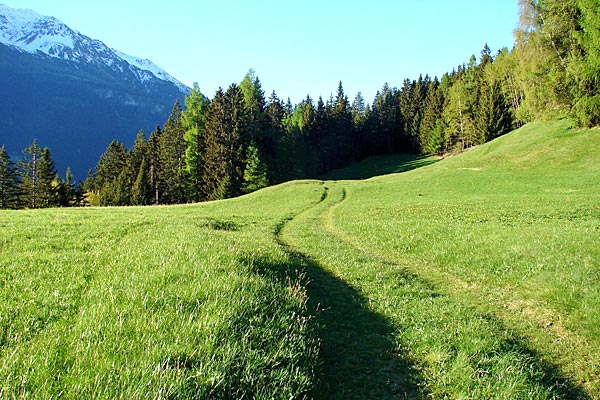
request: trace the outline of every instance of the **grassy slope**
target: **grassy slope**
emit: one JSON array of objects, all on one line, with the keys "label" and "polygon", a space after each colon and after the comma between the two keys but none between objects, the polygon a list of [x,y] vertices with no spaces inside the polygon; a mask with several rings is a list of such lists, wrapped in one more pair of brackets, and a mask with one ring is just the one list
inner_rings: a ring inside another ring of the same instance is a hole
[{"label": "grassy slope", "polygon": [[154,208],[53,210],[0,213],[0,396],[78,397],[261,398],[503,398],[600,397],[599,266],[600,252],[599,164],[600,130],[573,130],[564,122],[529,126],[464,154],[430,165],[430,159],[376,159],[329,178],[365,177],[424,166],[413,171],[361,181],[296,182],[270,188],[239,199],[192,206]]},{"label": "grassy slope", "polygon": [[[600,318],[600,210],[598,199],[600,176],[600,131],[569,129],[569,122],[563,121],[550,124],[532,125],[464,154],[412,172],[375,178],[365,182],[340,182],[331,184],[331,192],[338,191],[338,200],[303,224],[303,231],[312,229],[311,234],[296,232],[291,240],[302,250],[325,262],[324,266],[360,291],[375,310],[390,320],[398,354],[413,363],[420,390],[435,397],[500,398],[528,398],[600,396],[600,333],[597,322]],[[322,237],[316,247],[314,236]]]},{"label": "grassy slope", "polygon": [[196,206],[114,209],[46,210],[0,213],[0,397],[69,398],[289,398],[304,393],[313,386],[317,344],[311,331],[306,306],[306,297],[300,277],[294,276],[287,280],[276,280],[256,267],[254,263],[289,264],[289,257],[274,240],[273,232],[281,221],[317,203],[324,191],[319,183],[307,182],[302,184],[284,185],[239,199]]}]

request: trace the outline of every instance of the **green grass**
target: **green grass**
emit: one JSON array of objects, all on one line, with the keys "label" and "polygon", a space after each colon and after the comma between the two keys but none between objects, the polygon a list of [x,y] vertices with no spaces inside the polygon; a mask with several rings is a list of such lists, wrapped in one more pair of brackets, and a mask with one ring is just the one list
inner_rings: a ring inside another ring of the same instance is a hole
[{"label": "green grass", "polygon": [[372,156],[359,163],[353,164],[345,168],[333,171],[321,177],[324,180],[361,180],[383,175],[405,172],[414,169],[426,166],[435,163],[438,159],[432,156],[423,156],[412,154],[395,154],[391,155]]},{"label": "green grass", "polygon": [[[446,316],[441,319],[447,326],[447,332],[456,331],[456,339],[442,335],[444,346],[427,343],[415,363],[422,365],[428,387],[434,397],[444,397],[449,391],[435,386],[451,377],[439,378],[436,367],[443,359],[441,371],[452,371],[454,363],[468,360],[470,368],[459,368],[456,385],[468,385],[460,394],[470,398],[522,398],[535,397],[527,386],[511,384],[504,393],[501,387],[493,387],[489,393],[478,392],[485,377],[461,375],[479,369],[478,355],[487,359],[489,353],[501,355],[507,343],[518,343],[517,364],[506,371],[535,371],[534,364],[539,365],[537,386],[563,397],[600,396],[600,248],[600,206],[598,194],[600,179],[600,131],[570,129],[568,120],[544,125],[533,124],[489,144],[431,166],[400,175],[391,175],[362,182],[344,182],[340,184],[346,192],[344,200],[332,210],[322,229],[359,251],[417,276],[435,287],[435,292],[450,299],[449,306],[470,309],[483,325],[464,320],[469,313],[461,308],[456,317]],[[419,339],[412,338],[411,327],[399,322],[398,330],[408,329],[406,346],[419,354]],[[405,309],[382,307],[381,312],[392,320],[404,321]],[[372,296],[383,296],[377,304],[390,302],[391,292],[374,287]],[[477,336],[482,343],[467,351],[459,348]],[[521,362],[531,356],[536,362],[526,369]],[[419,328],[428,333],[436,330],[434,325]],[[358,286],[367,274],[357,272]],[[344,266],[350,275],[354,264]],[[438,304],[437,308],[443,315],[445,307]],[[490,331],[485,337],[475,334]],[[490,343],[491,338],[501,342]]]},{"label": "green grass", "polygon": [[[301,277],[290,273],[290,279],[277,281],[256,273],[253,259],[267,259],[274,263],[288,263],[289,257],[273,239],[273,231],[279,221],[319,201],[321,194],[320,184],[310,183],[283,186],[241,199],[203,205],[161,208],[53,210],[2,213],[0,217],[0,295],[2,299],[0,306],[0,398],[41,398],[290,398],[304,394],[314,386],[317,344],[306,308],[306,296]],[[275,200],[283,203],[277,210],[265,212]]]},{"label": "green grass", "polygon": [[367,399],[425,398],[506,399],[600,398],[600,156],[600,131],[571,129],[569,120],[530,125],[463,154],[441,160],[403,156],[374,158],[326,176],[337,181],[300,181],[269,188],[238,199],[190,206],[0,212],[0,398],[266,398]]}]

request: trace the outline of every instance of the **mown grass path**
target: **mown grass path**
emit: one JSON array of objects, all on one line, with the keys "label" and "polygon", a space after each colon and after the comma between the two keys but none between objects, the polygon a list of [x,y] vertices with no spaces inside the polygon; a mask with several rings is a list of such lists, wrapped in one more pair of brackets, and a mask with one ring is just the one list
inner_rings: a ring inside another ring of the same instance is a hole
[{"label": "mown grass path", "polygon": [[479,309],[475,303],[455,294],[451,288],[439,286],[440,281],[426,279],[410,268],[387,258],[374,248],[366,248],[350,234],[335,225],[336,210],[351,196],[352,187],[361,184],[325,182],[326,195],[320,203],[287,221],[276,232],[279,241],[304,267],[309,280],[308,291],[309,301],[320,327],[322,371],[315,398],[391,399],[396,398],[487,398],[506,399],[587,398],[587,393],[561,373],[559,368],[538,355],[524,338],[507,326],[495,314]]},{"label": "mown grass path", "polygon": [[[396,351],[393,338],[394,328],[388,319],[371,309],[367,298],[322,263],[301,252],[289,234],[290,228],[312,215],[322,204],[331,202],[329,186],[324,186],[322,200],[319,204],[282,223],[275,232],[277,241],[306,275],[309,307],[313,310],[318,333],[321,343],[319,355],[320,365],[319,383],[310,395],[318,399],[355,399],[418,398],[420,393],[417,380],[418,375],[411,362]],[[285,266],[279,270],[284,275],[290,266]]]},{"label": "mown grass path", "polygon": [[[360,181],[296,181],[265,189],[236,199],[175,207],[0,211],[0,398],[117,398],[381,399],[427,398],[436,399],[600,399],[600,206],[600,130],[573,130],[567,120],[543,124],[532,124],[464,154],[431,165],[433,160],[404,157],[405,166],[394,166],[394,157],[370,160],[372,170],[413,171]],[[359,166],[341,172],[344,179],[356,171],[368,173]]]}]

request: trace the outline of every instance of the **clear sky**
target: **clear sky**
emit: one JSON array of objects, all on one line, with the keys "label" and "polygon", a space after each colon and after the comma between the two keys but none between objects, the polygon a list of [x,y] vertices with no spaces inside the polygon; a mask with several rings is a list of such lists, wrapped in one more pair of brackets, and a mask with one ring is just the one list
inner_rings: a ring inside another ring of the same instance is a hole
[{"label": "clear sky", "polygon": [[420,75],[440,76],[467,61],[473,53],[478,57],[484,44],[488,43],[493,53],[503,47],[512,47],[514,42],[512,33],[517,21],[517,0],[415,0],[303,0],[299,1],[271,0],[238,1],[234,0],[113,0],[91,1],[55,0],[0,0],[5,5],[16,8],[29,8],[41,14],[54,16],[81,33],[104,42],[108,46],[134,56],[148,58],[187,85],[198,82],[203,93],[212,98],[216,89],[240,81],[250,68],[255,69],[267,97],[274,89],[281,99],[289,97],[296,104],[308,94],[315,99],[321,95],[325,99],[336,90],[340,79],[350,100],[360,90],[370,104],[376,92],[386,82],[399,88],[405,78],[416,79]]}]

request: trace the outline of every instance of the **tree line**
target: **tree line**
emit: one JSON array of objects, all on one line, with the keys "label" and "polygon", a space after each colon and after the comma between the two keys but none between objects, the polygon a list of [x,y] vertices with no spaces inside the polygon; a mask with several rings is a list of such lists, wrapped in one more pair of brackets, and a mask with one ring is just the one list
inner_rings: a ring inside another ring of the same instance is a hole
[{"label": "tree line", "polygon": [[11,160],[4,146],[0,146],[0,209],[39,208],[81,206],[86,204],[85,195],[80,185],[75,184],[72,173],[67,169],[64,180],[58,176],[50,151],[47,147],[41,148],[35,139],[32,144],[22,151],[23,157],[16,163]]},{"label": "tree line", "polygon": [[[516,44],[512,49],[503,48],[494,55],[486,44],[479,55],[439,78],[421,77],[414,80],[406,79],[400,88],[384,85],[369,105],[360,92],[350,101],[340,81],[336,93],[327,99],[307,97],[297,105],[281,100],[274,91],[267,99],[252,69],[240,83],[218,90],[212,99],[206,98],[196,84],[185,101],[185,110],[177,100],[165,124],[157,127],[148,137],[141,131],[130,150],[117,140],[111,143],[85,181],[76,188],[69,177],[59,179],[52,167],[43,185],[39,166],[25,167],[24,161],[31,163],[30,149],[26,149],[17,169],[4,152],[0,152],[0,197],[0,207],[5,208],[92,204],[97,205],[131,205],[174,204],[228,198],[292,179],[311,178],[373,155],[406,152],[440,155],[457,152],[486,142],[532,120],[566,116],[575,119],[581,125],[593,126],[600,123],[600,95],[598,91],[600,63],[600,14],[597,0],[519,0],[520,23],[515,32]],[[44,152],[50,160],[49,150],[45,149],[35,159],[40,163]]]}]

